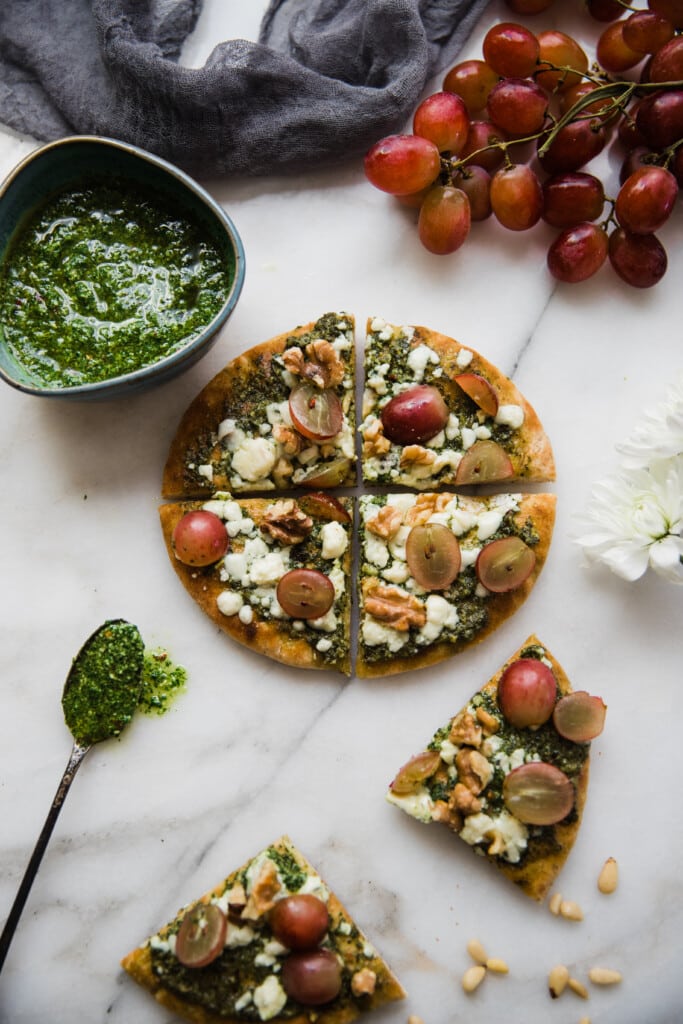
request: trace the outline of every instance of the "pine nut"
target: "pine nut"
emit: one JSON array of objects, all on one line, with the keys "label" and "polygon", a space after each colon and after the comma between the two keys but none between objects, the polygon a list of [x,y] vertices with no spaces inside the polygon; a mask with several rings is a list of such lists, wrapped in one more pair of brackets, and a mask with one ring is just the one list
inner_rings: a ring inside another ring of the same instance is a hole
[{"label": "pine nut", "polygon": [[474,992],[482,982],[486,973],[486,968],[482,965],[478,965],[470,967],[466,970],[462,978],[462,988],[467,994]]},{"label": "pine nut", "polygon": [[467,951],[474,961],[478,964],[485,965],[488,958],[487,954],[481,942],[477,939],[471,939],[467,945]]},{"label": "pine nut", "polygon": [[568,900],[562,900],[560,907],[560,915],[566,919],[574,921],[583,921],[583,912],[580,906],[576,902]]},{"label": "pine nut", "polygon": [[486,962],[486,968],[494,973],[501,974],[505,974],[509,973],[509,968],[506,962],[500,958],[489,958]]},{"label": "pine nut", "polygon": [[559,915],[562,902],[562,897],[561,893],[554,893],[550,898],[548,906],[551,913],[555,915],[555,916]]},{"label": "pine nut", "polygon": [[611,894],[616,890],[618,883],[618,866],[616,861],[613,857],[609,857],[605,862],[598,878],[598,888],[601,893],[606,894]]},{"label": "pine nut", "polygon": [[416,1015],[411,1015],[408,1019],[408,1024],[424,1024],[421,1018]]},{"label": "pine nut", "polygon": [[586,1017],[582,1017],[579,1022],[579,1024],[591,1024],[590,1018]]},{"label": "pine nut", "polygon": [[588,973],[589,978],[595,985],[610,985],[619,983],[622,979],[621,973],[613,969],[601,967],[592,967]]},{"label": "pine nut", "polygon": [[569,977],[568,984],[569,988],[577,995],[584,999],[589,999],[589,994],[585,985],[575,978]]},{"label": "pine nut", "polygon": [[569,980],[569,972],[566,966],[562,965],[557,965],[550,970],[548,982],[550,994],[553,999],[558,998],[564,990]]}]

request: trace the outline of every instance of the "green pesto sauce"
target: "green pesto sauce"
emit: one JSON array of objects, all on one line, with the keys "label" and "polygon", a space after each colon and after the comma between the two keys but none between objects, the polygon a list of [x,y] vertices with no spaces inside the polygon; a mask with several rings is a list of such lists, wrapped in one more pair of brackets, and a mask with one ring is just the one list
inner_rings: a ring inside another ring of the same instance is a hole
[{"label": "green pesto sauce", "polygon": [[136,627],[124,621],[108,622],[90,638],[74,660],[62,698],[62,705],[66,723],[76,741],[84,747],[118,735],[132,718],[140,699],[140,683],[143,661],[143,641]]},{"label": "green pesto sauce", "polygon": [[174,664],[165,649],[145,650],[142,672],[142,684],[138,706],[143,713],[160,715],[165,713],[179,694],[186,690],[187,672],[183,667]]},{"label": "green pesto sauce", "polygon": [[220,311],[236,269],[196,222],[144,189],[95,180],[63,190],[50,198],[21,225],[0,267],[0,325],[11,353],[36,381],[51,389],[100,381],[140,369],[172,353],[202,331]]},{"label": "green pesto sauce", "polygon": [[[469,642],[488,625],[489,618],[488,603],[492,597],[477,597],[476,590],[478,581],[474,565],[463,569],[448,588],[439,592],[450,603],[457,607],[458,621],[453,627],[443,629],[436,642],[458,644]],[[491,536],[487,542],[513,535],[518,536],[528,545],[534,547],[540,540],[529,518],[521,525],[515,521],[516,513],[512,510],[506,512],[496,533]],[[362,643],[363,653],[366,662],[383,662],[395,656],[386,644],[368,645]],[[420,643],[419,632],[412,630],[408,640],[398,652],[401,657],[412,657],[424,650],[432,642]],[[370,575],[378,571],[371,564],[364,563],[361,576]],[[377,502],[373,495],[373,503]]]}]

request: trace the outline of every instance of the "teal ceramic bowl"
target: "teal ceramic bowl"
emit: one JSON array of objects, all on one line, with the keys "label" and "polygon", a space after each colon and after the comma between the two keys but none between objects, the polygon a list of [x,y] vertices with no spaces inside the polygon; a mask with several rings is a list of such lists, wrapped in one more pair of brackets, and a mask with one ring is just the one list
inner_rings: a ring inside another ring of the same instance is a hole
[{"label": "teal ceramic bowl", "polygon": [[0,376],[10,385],[28,394],[53,398],[90,400],[107,399],[137,392],[164,382],[187,369],[208,352],[217,339],[219,331],[230,316],[240,296],[245,274],[245,257],[242,242],[234,225],[219,204],[189,176],[173,165],[132,145],[98,136],[72,136],[43,146],[32,153],[14,169],[0,186],[0,268],[6,259],[13,240],[32,213],[51,196],[94,179],[105,183],[111,180],[125,194],[133,197],[142,190],[148,195],[154,195],[164,207],[180,213],[217,249],[225,272],[225,287],[219,290],[220,309],[212,311],[211,319],[177,342],[173,351],[146,365],[141,344],[138,367],[93,383],[59,384],[41,382],[40,375],[22,365],[21,356],[8,343],[4,316],[0,316]]}]

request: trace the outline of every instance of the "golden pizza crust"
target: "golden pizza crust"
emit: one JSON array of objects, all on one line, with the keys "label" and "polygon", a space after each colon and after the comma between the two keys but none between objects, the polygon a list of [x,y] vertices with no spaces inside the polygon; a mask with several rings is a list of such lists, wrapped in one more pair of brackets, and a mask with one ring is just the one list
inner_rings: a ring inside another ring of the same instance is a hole
[{"label": "golden pizza crust", "polygon": [[[200,461],[210,463],[219,450],[215,440],[215,432],[222,421],[231,418],[236,420],[250,412],[250,406],[247,397],[250,383],[257,378],[262,389],[263,382],[274,375],[273,358],[281,354],[297,339],[311,332],[317,323],[311,322],[253,347],[234,359],[214,376],[190,404],[182,418],[172,441],[162,477],[162,497],[170,499],[208,496],[216,491],[232,489],[229,478],[223,473],[214,471],[213,480],[199,478],[194,474],[188,475],[186,466],[200,454]],[[354,462],[350,461],[346,477],[339,482],[338,486],[354,486],[356,479]],[[344,319],[353,327],[354,318],[344,313]],[[355,369],[350,362],[350,374]]]},{"label": "golden pizza crust", "polygon": [[363,678],[387,676],[430,666],[448,659],[483,640],[492,633],[524,603],[536,583],[547,558],[554,526],[556,506],[556,496],[549,494],[524,494],[514,520],[521,526],[529,517],[540,540],[534,547],[536,558],[534,569],[525,582],[515,590],[501,594],[492,594],[486,598],[489,617],[488,624],[470,640],[465,640],[459,643],[438,642],[411,656],[391,655],[384,662],[369,662],[363,656],[363,647],[359,645],[356,663],[356,674]]},{"label": "golden pizza crust", "polygon": [[[172,542],[173,529],[185,513],[202,507],[202,502],[178,502],[160,506],[159,513],[164,540],[169,558],[175,572],[187,591],[207,616],[224,632],[237,642],[260,654],[287,665],[303,669],[336,670],[350,676],[350,600],[346,601],[343,610],[343,628],[347,643],[347,652],[344,658],[335,664],[327,661],[304,636],[296,637],[275,619],[260,619],[255,611],[252,622],[243,624],[238,615],[227,616],[221,613],[216,602],[220,593],[226,589],[226,583],[220,579],[219,564],[202,568],[185,565],[176,558]],[[258,525],[263,521],[266,509],[277,499],[236,499],[242,511]],[[350,573],[350,543],[342,559],[342,567],[348,580]],[[348,511],[349,499],[339,499]],[[326,637],[321,631],[319,638]]]},{"label": "golden pizza crust", "polygon": [[[397,979],[383,959],[373,948],[372,956],[363,956],[361,966],[373,971],[377,978],[375,992],[356,1002],[347,998],[342,1004],[338,1000],[326,1007],[311,1008],[311,1012],[284,1018],[280,1014],[270,1019],[276,1024],[285,1020],[290,1024],[347,1024],[364,1012],[374,1009],[388,1002],[405,998],[405,992]],[[149,946],[146,942],[123,958],[121,965],[134,980],[152,994],[162,1006],[194,1024],[244,1024],[244,1018],[219,1015],[166,988],[152,970],[152,959]],[[346,909],[332,891],[328,901],[328,908],[337,943],[345,964],[351,966],[358,958],[358,939],[346,938],[339,931],[339,924],[345,922],[356,936],[360,935],[360,946],[367,944],[367,940],[357,927]],[[286,835],[272,844],[275,849],[292,856],[307,873],[316,871]],[[226,883],[222,882],[200,899],[207,903],[213,896],[219,896],[225,891]],[[162,935],[169,929],[168,925],[160,931]],[[238,870],[243,871],[249,862]],[[237,875],[237,871],[231,874],[230,878]]]},{"label": "golden pizza crust", "polygon": [[[493,387],[497,394],[499,405],[520,405],[524,412],[524,421],[521,427],[514,431],[514,442],[506,448],[514,469],[512,480],[522,479],[535,482],[547,482],[555,480],[555,464],[551,445],[535,410],[513,382],[496,367],[468,345],[463,345],[455,339],[423,326],[411,325],[413,333],[410,344],[413,349],[424,343],[438,354],[443,371],[438,386],[449,406],[454,407],[462,400],[462,390],[453,378],[464,373],[475,373],[485,378]],[[464,349],[473,355],[465,369],[458,365],[457,356]],[[440,484],[450,485],[454,483],[455,472],[438,475]],[[367,332],[372,333],[372,319],[368,319]]]}]

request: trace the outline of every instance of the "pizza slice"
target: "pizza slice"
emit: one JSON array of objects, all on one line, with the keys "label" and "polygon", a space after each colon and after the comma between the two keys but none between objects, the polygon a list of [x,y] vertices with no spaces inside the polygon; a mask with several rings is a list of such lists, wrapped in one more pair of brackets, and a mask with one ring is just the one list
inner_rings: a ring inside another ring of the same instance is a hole
[{"label": "pizza slice", "polygon": [[172,442],[163,475],[162,496],[166,498],[200,497],[220,490],[245,493],[257,493],[303,486],[316,489],[355,483],[354,348],[354,318],[346,313],[328,313],[320,319],[256,346],[233,360],[206,385],[186,410]]},{"label": "pizza slice", "polygon": [[363,677],[388,675],[431,665],[450,657],[488,636],[526,600],[547,558],[554,523],[556,499],[554,495],[508,493],[483,497],[442,492],[438,493],[398,493],[363,495],[359,500],[361,535],[359,586],[360,621],[356,673]]},{"label": "pizza slice", "polygon": [[122,967],[166,1008],[195,1024],[236,1024],[240,1022],[269,1021],[296,1024],[346,1024],[365,1012],[406,996],[398,980],[320,876],[286,836],[281,838],[231,874],[210,892],[180,912],[177,917],[122,960]]},{"label": "pizza slice", "polygon": [[487,684],[452,718],[435,733],[429,744],[402,767],[389,787],[388,800],[418,821],[444,823],[477,853],[490,861],[529,897],[543,900],[564,864],[578,835],[588,787],[590,741],[602,731],[606,709],[601,699],[582,691],[573,693],[566,674],[549,650],[533,634]]},{"label": "pizza slice", "polygon": [[350,674],[350,597],[349,593],[351,501],[321,492],[304,493],[298,498],[234,498],[229,493],[218,492],[208,501],[173,502],[158,509],[169,558],[184,587],[208,616],[233,639],[259,653],[283,663],[306,669],[331,669]]},{"label": "pizza slice", "polygon": [[374,484],[401,485],[422,490],[444,485],[467,485],[521,480],[550,481],[556,477],[551,445],[534,410],[510,379],[480,355],[453,339],[421,326],[393,326],[377,316],[368,322],[365,355],[365,379],[361,425],[363,480]]}]

